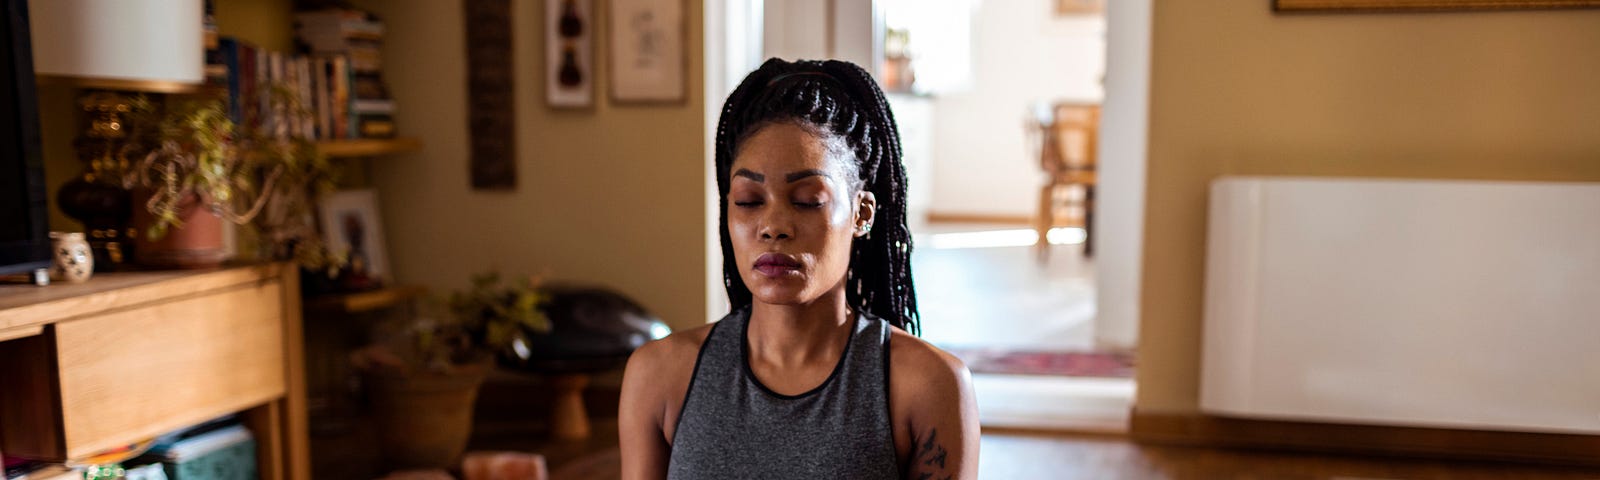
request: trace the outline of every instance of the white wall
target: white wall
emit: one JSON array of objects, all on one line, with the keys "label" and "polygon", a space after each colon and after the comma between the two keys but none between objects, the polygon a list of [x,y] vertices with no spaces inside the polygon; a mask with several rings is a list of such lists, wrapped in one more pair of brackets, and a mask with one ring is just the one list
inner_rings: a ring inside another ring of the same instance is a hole
[{"label": "white wall", "polygon": [[872,0],[741,0],[761,3],[763,22],[761,28],[762,50],[766,57],[779,57],[787,60],[808,59],[839,59],[855,63],[874,73],[882,57],[881,18]]},{"label": "white wall", "polygon": [[1110,348],[1131,349],[1137,344],[1143,243],[1143,232],[1149,99],[1151,19],[1152,0],[1117,0],[1108,3],[1107,20],[1106,93],[1103,106],[1095,236],[1097,271],[1097,313],[1094,330],[1097,344]]},{"label": "white wall", "polygon": [[935,213],[1017,216],[1031,216],[1036,212],[1038,191],[1043,181],[1036,159],[1025,142],[1024,117],[1032,102],[1065,99],[1098,101],[1102,96],[1100,81],[1105,63],[1104,18],[1099,16],[1055,17],[1053,0],[990,0],[980,3],[973,30],[973,87],[970,91],[939,95],[933,104],[933,200],[930,207]]},{"label": "white wall", "polygon": [[777,57],[789,60],[826,58],[829,53],[827,34],[829,23],[827,1],[805,0],[765,0],[763,24],[763,51],[766,57]]}]

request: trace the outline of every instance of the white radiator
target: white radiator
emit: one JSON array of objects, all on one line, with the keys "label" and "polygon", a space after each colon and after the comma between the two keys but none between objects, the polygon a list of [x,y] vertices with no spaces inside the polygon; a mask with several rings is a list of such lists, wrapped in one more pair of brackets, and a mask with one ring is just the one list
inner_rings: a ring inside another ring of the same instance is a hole
[{"label": "white radiator", "polygon": [[1215,415],[1265,419],[1519,431],[1600,434],[1600,184],[1267,177],[1235,177],[1216,180],[1211,190],[1203,354],[1202,411]]}]

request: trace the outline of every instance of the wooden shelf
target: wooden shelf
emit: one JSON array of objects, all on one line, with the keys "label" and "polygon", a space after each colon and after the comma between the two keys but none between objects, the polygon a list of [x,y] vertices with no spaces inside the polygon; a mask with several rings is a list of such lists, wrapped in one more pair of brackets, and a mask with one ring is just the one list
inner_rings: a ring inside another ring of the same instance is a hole
[{"label": "wooden shelf", "polygon": [[331,158],[343,158],[375,156],[416,151],[423,146],[419,139],[408,137],[400,137],[391,139],[365,139],[331,140],[317,141],[316,146],[322,153]]},{"label": "wooden shelf", "polygon": [[343,294],[316,295],[307,298],[305,304],[308,309],[354,313],[364,312],[397,306],[423,295],[427,291],[426,287],[411,285],[403,285],[383,288],[377,290]]}]

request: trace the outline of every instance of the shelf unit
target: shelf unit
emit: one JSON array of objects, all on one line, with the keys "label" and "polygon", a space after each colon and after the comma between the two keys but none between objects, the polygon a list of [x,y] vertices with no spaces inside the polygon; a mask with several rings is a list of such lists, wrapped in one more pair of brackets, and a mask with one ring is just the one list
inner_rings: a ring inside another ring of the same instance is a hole
[{"label": "shelf unit", "polygon": [[353,158],[379,156],[419,151],[422,147],[422,142],[418,139],[410,137],[401,137],[389,139],[361,139],[339,140],[326,140],[315,142],[319,151],[330,158]]},{"label": "shelf unit", "polygon": [[330,313],[362,313],[396,307],[427,294],[427,288],[414,285],[402,285],[361,292],[307,296],[304,305],[307,310]]},{"label": "shelf unit", "polygon": [[238,413],[255,436],[259,471],[262,479],[293,480],[310,478],[310,451],[303,363],[298,269],[286,264],[273,263],[200,270],[101,273],[84,283],[47,286],[0,285],[0,332],[12,332],[0,345],[0,364],[5,366],[8,381],[0,393],[0,444],[8,454],[51,461],[78,459],[230,413]]}]

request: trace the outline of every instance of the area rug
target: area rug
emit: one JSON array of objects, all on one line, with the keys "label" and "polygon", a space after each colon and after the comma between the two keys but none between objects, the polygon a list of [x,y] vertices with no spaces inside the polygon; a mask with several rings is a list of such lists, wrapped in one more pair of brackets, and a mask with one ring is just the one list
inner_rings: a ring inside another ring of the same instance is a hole
[{"label": "area rug", "polygon": [[951,348],[947,350],[965,362],[972,373],[1068,376],[1077,377],[1132,378],[1134,371],[1133,358],[1131,354],[1110,352],[1030,351],[984,348]]}]

